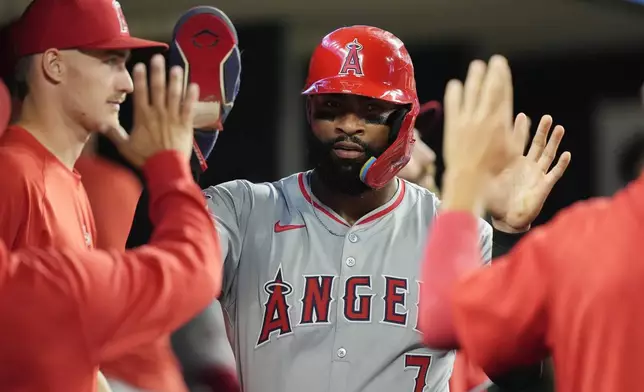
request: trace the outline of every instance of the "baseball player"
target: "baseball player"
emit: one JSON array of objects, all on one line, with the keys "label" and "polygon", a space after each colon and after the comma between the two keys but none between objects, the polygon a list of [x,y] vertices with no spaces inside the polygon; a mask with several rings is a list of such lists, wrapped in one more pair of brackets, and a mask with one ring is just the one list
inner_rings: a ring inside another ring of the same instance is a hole
[{"label": "baseball player", "polygon": [[[368,25],[341,28],[325,36],[312,55],[304,92],[313,145],[311,152],[317,165],[312,171],[295,174],[273,183],[255,184],[240,179],[205,189],[204,194],[216,221],[224,258],[224,286],[221,303],[232,324],[233,345],[244,392],[266,391],[447,391],[453,360],[453,351],[425,347],[418,331],[418,300],[427,286],[419,277],[419,262],[428,229],[437,213],[439,201],[430,191],[395,177],[408,161],[412,150],[414,121],[419,109],[412,62],[402,42],[390,33]],[[484,261],[490,260],[492,227],[481,219],[477,221],[479,242]],[[505,195],[505,208],[515,211],[516,193],[528,185],[518,179],[499,191]],[[499,226],[509,230],[521,230],[500,219]]]},{"label": "baseball player", "polygon": [[131,37],[119,2],[107,0],[96,1],[76,0],[63,2],[52,0],[34,0],[20,18],[12,24],[2,42],[10,45],[8,62],[15,65],[15,92],[19,105],[16,124],[8,128],[0,141],[0,165],[13,175],[0,177],[0,187],[4,190],[0,195],[0,238],[11,250],[29,246],[57,246],[75,249],[94,248],[96,235],[91,208],[77,172],[72,170],[90,131],[118,129],[118,105],[132,88],[132,81],[123,68],[129,49],[164,46],[164,44]]},{"label": "baseball player", "polygon": [[[542,375],[542,364],[538,363],[519,372],[516,371],[506,377],[501,378],[495,377],[497,384],[493,385],[485,373],[462,353],[457,351],[455,356],[454,365],[450,381],[450,392],[499,392],[536,390],[552,382],[548,378]],[[410,161],[398,174],[399,177],[430,189],[433,193],[437,194],[438,190],[436,186],[435,173],[436,153],[422,140],[422,135],[427,135],[441,110],[436,102],[432,101],[421,105],[421,110],[414,130],[415,140]],[[525,233],[506,233],[495,230],[493,240],[492,257],[497,258],[505,254],[522,238]],[[544,121],[549,121],[548,117],[544,117]]]},{"label": "baseball player", "polygon": [[[510,69],[502,58],[486,67],[482,62],[466,81],[466,85],[481,86],[481,79],[485,79],[480,96],[468,110],[460,106],[464,96],[460,83],[454,82],[446,95],[452,103],[446,111],[454,121],[450,131],[452,145],[467,142],[460,151],[455,151],[447,169],[452,172],[449,193],[445,190],[445,210],[437,220],[427,251],[424,274],[446,274],[444,290],[432,293],[452,305],[447,309],[439,309],[423,302],[423,317],[436,318],[445,310],[454,316],[442,320],[442,336],[427,334],[427,340],[444,347],[459,346],[490,373],[502,371],[510,363],[523,363],[552,354],[557,391],[622,391],[641,390],[641,365],[644,359],[644,336],[638,328],[644,320],[639,293],[643,276],[641,257],[643,236],[642,219],[644,195],[644,176],[640,176],[612,197],[585,200],[563,210],[551,222],[534,230],[513,250],[490,269],[479,271],[475,268],[476,250],[476,224],[472,217],[475,205],[482,201],[483,187],[495,180],[499,169],[511,163],[524,160],[517,145],[521,143],[504,127],[494,128],[472,121],[471,110],[478,110],[485,117],[506,118],[512,106]],[[482,295],[498,295],[504,293],[503,299],[491,307],[476,298]],[[461,268],[456,272],[451,263],[458,259]],[[448,248],[458,238],[459,250]],[[477,168],[466,174],[462,171],[463,167]],[[468,192],[469,198],[460,197],[464,191]]]},{"label": "baseball player", "polygon": [[[4,218],[0,230],[0,237],[13,249],[29,246],[56,246],[86,249],[95,246],[97,236],[89,203],[77,171],[72,170],[90,132],[117,129],[119,104],[132,89],[132,81],[124,65],[131,49],[150,47],[165,47],[165,44],[131,38],[119,2],[107,0],[96,1],[78,0],[66,1],[34,0],[13,27],[11,37],[12,57],[17,60],[15,78],[17,82],[15,91],[20,101],[17,124],[9,129],[0,142],[0,163],[14,174],[0,179],[3,191],[0,200],[0,215]],[[110,178],[101,178],[108,185]]]},{"label": "baseball player", "polygon": [[[0,363],[0,391],[94,391],[102,377],[96,372],[100,362],[166,334],[192,317],[218,294],[221,286],[221,259],[211,254],[219,251],[218,237],[204,203],[202,195],[191,176],[189,166],[193,135],[193,108],[198,96],[197,85],[190,85],[182,103],[183,84],[180,69],[174,69],[167,90],[165,84],[165,71],[158,58],[153,60],[151,93],[149,96],[145,66],[135,67],[136,105],[136,121],[131,137],[123,137],[119,145],[133,163],[143,163],[141,168],[148,181],[151,197],[151,214],[156,225],[151,244],[129,252],[85,250],[72,247],[26,248],[10,253],[0,240],[0,310],[3,320],[0,326]],[[9,100],[4,84],[0,83],[0,128],[4,128],[9,114]],[[27,311],[16,303],[29,303]]]},{"label": "baseball player", "polygon": [[8,129],[0,141],[0,165],[14,173],[1,179],[0,214],[4,220],[0,228],[0,238],[12,249],[28,246],[59,246],[85,249],[95,247],[96,234],[91,209],[79,177],[73,168],[90,133],[118,129],[119,105],[132,90],[132,80],[125,67],[130,49],[150,47],[168,47],[164,44],[131,37],[119,3],[111,0],[71,0],[62,2],[53,0],[34,0],[12,28],[11,37],[13,45],[12,58],[15,62],[15,92],[21,103],[17,122]]}]

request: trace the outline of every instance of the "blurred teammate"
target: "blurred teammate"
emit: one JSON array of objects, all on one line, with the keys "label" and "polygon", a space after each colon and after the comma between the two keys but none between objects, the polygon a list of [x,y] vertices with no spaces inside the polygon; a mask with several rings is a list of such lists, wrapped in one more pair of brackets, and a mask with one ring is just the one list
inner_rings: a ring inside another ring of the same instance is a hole
[{"label": "blurred teammate", "polygon": [[[534,365],[520,373],[514,372],[510,377],[496,378],[498,385],[491,390],[492,383],[482,370],[460,352],[456,352],[454,366],[450,380],[450,392],[468,392],[472,391],[483,392],[490,390],[506,392],[515,391],[526,391],[526,388],[534,388],[549,382],[538,375],[540,371],[540,365]],[[427,135],[438,117],[438,109],[435,102],[429,102],[421,105],[421,112],[416,122],[417,127],[414,131],[415,142],[409,163],[398,173],[399,177],[423,186],[437,195],[439,191],[436,185],[436,154],[422,139],[422,135]],[[513,233],[506,233],[495,230],[493,238],[492,256],[495,258],[503,255],[517,243],[525,232]]]},{"label": "blurred teammate", "polygon": [[97,135],[93,135],[75,165],[75,169],[79,172],[91,206],[96,225],[97,238],[95,242],[97,248],[108,250],[113,249],[124,250],[138,200],[142,191],[142,185],[138,177],[128,168],[103,157],[98,154],[96,150]]},{"label": "blurred teammate", "polygon": [[[211,253],[219,251],[219,242],[209,214],[204,207],[202,194],[191,179],[189,165],[193,134],[193,106],[198,96],[198,88],[191,84],[181,105],[183,85],[180,68],[172,70],[169,85],[166,91],[163,59],[156,57],[152,64],[151,105],[149,99],[145,67],[140,65],[135,68],[136,102],[136,119],[131,138],[120,139],[120,147],[135,164],[141,164],[151,193],[151,215],[156,225],[152,243],[129,252],[111,252],[63,247],[41,249],[30,247],[10,253],[0,240],[0,311],[3,321],[0,325],[0,363],[0,391],[15,391],[89,392],[96,390],[97,370],[100,362],[172,331],[199,311],[218,294],[221,286],[221,259]],[[0,84],[0,127],[4,128],[8,115],[8,99],[4,85]],[[20,304],[29,304],[27,312]]]},{"label": "blurred teammate", "polygon": [[[304,94],[307,98],[307,116],[311,126],[315,169],[271,183],[253,184],[246,181],[233,181],[204,190],[209,206],[216,217],[225,263],[225,279],[221,305],[230,316],[235,353],[244,392],[262,391],[446,391],[453,360],[453,352],[424,347],[416,328],[418,295],[427,286],[417,280],[418,263],[428,227],[437,212],[439,200],[427,190],[395,177],[412,154],[414,121],[419,109],[411,60],[401,41],[387,31],[367,26],[351,26],[331,32],[313,52]],[[527,184],[521,183],[521,177],[512,177],[498,189],[505,197],[499,215],[519,209],[516,196]],[[489,259],[491,248],[491,227],[479,220],[479,245]],[[512,230],[510,222],[498,221],[499,225]]]},{"label": "blurred teammate", "polygon": [[7,129],[0,141],[0,167],[13,175],[0,177],[0,215],[2,219],[0,238],[11,250],[29,246],[42,247],[52,246],[81,250],[95,247],[96,233],[92,211],[79,175],[73,168],[91,132],[118,130],[118,109],[126,94],[132,92],[132,81],[124,66],[130,49],[149,47],[164,47],[164,44],[131,37],[120,5],[117,1],[66,0],[34,0],[19,19],[10,25],[8,33],[3,35],[3,43],[10,46],[5,60],[12,64],[15,93],[17,100],[16,123]]},{"label": "blurred teammate", "polygon": [[[520,152],[506,127],[488,127],[494,123],[482,124],[468,122],[471,111],[462,109],[460,86],[454,81],[449,93],[453,123],[450,132],[454,145],[470,139],[460,152],[454,154],[448,166],[454,180],[445,196],[445,210],[436,222],[434,236],[429,242],[424,275],[439,274],[446,282],[441,292],[433,292],[452,305],[440,310],[429,302],[422,303],[424,317],[434,318],[447,312],[453,316],[442,320],[441,334],[427,334],[428,342],[446,347],[459,345],[489,372],[500,372],[510,364],[522,363],[553,354],[557,391],[629,391],[641,389],[641,365],[644,360],[644,336],[639,329],[644,319],[639,292],[644,274],[641,261],[643,230],[641,217],[644,212],[644,179],[642,175],[611,198],[598,198],[580,202],[562,211],[549,223],[534,230],[512,252],[489,269],[476,271],[476,228],[472,228],[472,213],[478,205],[484,205],[484,187],[495,179],[499,169],[520,160]],[[478,64],[479,69],[465,83],[479,86],[482,78],[486,81],[473,108],[480,108],[480,118],[505,118],[512,115],[511,71],[501,59],[495,64]],[[479,300],[481,295],[497,295],[504,292],[504,300],[491,306]],[[462,246],[456,250],[448,246],[457,239]],[[469,198],[458,197],[466,190]],[[509,91],[500,96],[498,90]]]}]

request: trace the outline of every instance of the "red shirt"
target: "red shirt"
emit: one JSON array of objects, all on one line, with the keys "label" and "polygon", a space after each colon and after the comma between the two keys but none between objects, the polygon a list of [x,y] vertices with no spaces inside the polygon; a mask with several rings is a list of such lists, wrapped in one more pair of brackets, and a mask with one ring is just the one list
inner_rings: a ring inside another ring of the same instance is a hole
[{"label": "red shirt", "polygon": [[82,182],[92,209],[97,232],[96,247],[102,249],[114,248],[120,250],[124,250],[131,227],[133,219],[142,190],[142,186],[138,178],[128,169],[98,156],[91,156],[81,155],[77,161],[75,167],[82,177]]},{"label": "red shirt", "polygon": [[222,264],[217,234],[200,190],[193,181],[187,161],[175,152],[164,152],[149,160],[143,170],[150,180],[150,214],[155,230],[150,244],[129,252],[86,250],[72,248],[24,249],[10,254],[0,240],[0,349],[0,390],[4,392],[91,392],[95,390],[98,365],[142,345],[153,341],[179,327],[207,306],[220,291]]},{"label": "red shirt", "polygon": [[0,167],[3,173],[0,177],[0,214],[2,221],[0,228],[0,238],[11,250],[29,246],[45,247],[49,246],[82,249],[93,248],[96,234],[91,208],[79,174],[68,168],[29,133],[20,127],[11,126],[0,140]]},{"label": "red shirt", "polygon": [[[514,366],[534,363],[553,353],[557,392],[608,392],[641,390],[641,372],[644,361],[644,308],[642,304],[642,286],[644,275],[644,175],[614,197],[581,202],[563,211],[551,223],[533,230],[506,256],[494,261],[491,267],[469,272],[453,289],[453,321],[462,350],[489,374],[497,374]],[[476,224],[468,224],[452,230],[451,236],[475,238]],[[446,263],[452,262],[459,251],[454,251]]]}]

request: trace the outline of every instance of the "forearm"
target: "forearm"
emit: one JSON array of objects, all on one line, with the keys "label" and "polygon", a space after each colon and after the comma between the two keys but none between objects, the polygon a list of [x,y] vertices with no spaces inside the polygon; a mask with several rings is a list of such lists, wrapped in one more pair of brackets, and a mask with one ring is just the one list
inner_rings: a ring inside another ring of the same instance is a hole
[{"label": "forearm", "polygon": [[[99,343],[91,345],[101,347],[100,357],[106,359],[135,346],[151,341],[174,330],[186,322],[217,296],[221,287],[221,261],[218,237],[200,190],[189,175],[188,166],[165,151],[145,166],[145,170],[150,192],[150,217],[155,226],[150,243],[124,253],[110,252],[111,259],[92,263],[91,280],[87,285],[87,291],[99,293],[112,292],[111,297],[107,298],[98,294],[86,296],[92,299],[84,312],[87,335]],[[115,293],[113,286],[120,287]]]},{"label": "forearm", "polygon": [[[200,291],[200,285],[214,289],[215,295],[209,298],[205,297],[201,310],[220,293],[222,281],[222,267],[223,263],[220,248],[219,237],[212,221],[212,217],[206,207],[206,202],[201,190],[187,174],[187,166],[169,165],[164,168],[164,172],[179,171],[183,174],[175,181],[170,181],[158,172],[160,165],[155,168],[156,173],[147,176],[150,193],[150,220],[154,226],[149,245],[154,245],[167,252],[178,261],[174,267],[176,273],[182,273],[184,276],[171,279],[181,284],[188,283],[192,275],[194,291]],[[193,277],[195,273],[204,276],[199,278]],[[183,297],[190,298],[186,292]]]},{"label": "forearm", "polygon": [[466,273],[480,267],[481,257],[479,246],[478,221],[482,204],[478,196],[483,185],[483,179],[477,178],[470,182],[459,183],[461,176],[446,174],[444,197],[440,212],[430,232],[424,257],[422,271],[423,287],[419,315],[420,327],[424,337],[424,342],[429,348],[450,349],[458,348],[458,341],[453,323],[451,294],[458,279]]},{"label": "forearm", "polygon": [[424,337],[424,342],[428,347],[444,349],[453,349],[458,347],[458,343],[453,325],[451,303],[451,293],[457,280],[466,272],[480,267],[481,260],[478,242],[477,218],[473,215],[465,212],[444,211],[438,216],[433,226],[424,257],[422,274],[423,284],[422,296],[420,302],[420,327]]}]

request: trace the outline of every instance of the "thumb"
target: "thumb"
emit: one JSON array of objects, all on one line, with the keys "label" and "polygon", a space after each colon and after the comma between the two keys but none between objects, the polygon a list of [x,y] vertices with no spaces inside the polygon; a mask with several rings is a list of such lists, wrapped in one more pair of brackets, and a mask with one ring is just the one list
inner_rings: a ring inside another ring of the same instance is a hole
[{"label": "thumb", "polygon": [[118,148],[124,144],[129,141],[129,135],[122,126],[118,125],[120,126],[114,127],[110,127],[104,132],[105,136],[109,138]]},{"label": "thumb", "polygon": [[104,135],[109,138],[116,147],[120,154],[129,161],[132,165],[139,167],[143,164],[143,159],[131,149],[130,142],[130,136],[124,128],[119,125],[118,127],[111,127],[104,132]]}]

